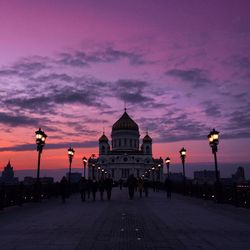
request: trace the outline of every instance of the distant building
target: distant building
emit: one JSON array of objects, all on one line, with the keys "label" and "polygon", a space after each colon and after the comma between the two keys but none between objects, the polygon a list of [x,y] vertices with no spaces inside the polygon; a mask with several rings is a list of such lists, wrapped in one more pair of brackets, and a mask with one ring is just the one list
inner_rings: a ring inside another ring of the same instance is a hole
[{"label": "distant building", "polygon": [[[25,178],[24,176],[23,184],[26,185],[33,185],[36,181],[37,179],[34,177],[26,176]],[[41,184],[50,184],[54,183],[54,178],[52,177],[42,177],[39,179]]]},{"label": "distant building", "polygon": [[[77,172],[73,172],[72,174],[71,172],[71,176],[70,180],[71,178],[71,183],[78,183],[80,180],[82,176],[82,174]],[[69,178],[69,173],[66,173],[66,177],[68,181]]]},{"label": "distant building", "polygon": [[[174,182],[182,182],[183,180],[183,174],[181,173],[174,173],[170,172],[170,179]],[[167,177],[167,174],[164,174],[165,177]]]},{"label": "distant building", "polygon": [[18,182],[18,178],[14,176],[14,171],[12,166],[11,165],[10,160],[6,166],[5,166],[3,171],[2,174],[0,181],[1,182],[7,184],[5,185],[10,185],[17,184]]},{"label": "distant building", "polygon": [[35,183],[36,179],[36,178],[28,176],[26,176],[25,178],[24,176],[23,184],[26,185],[33,185]]},{"label": "distant building", "polygon": [[238,167],[235,173],[236,174],[232,174],[232,178],[233,182],[237,183],[238,184],[244,183],[246,182],[244,168],[240,166],[241,167]]},{"label": "distant building", "polygon": [[88,176],[97,178],[106,173],[109,173],[116,182],[120,179],[126,180],[132,173],[137,178],[141,177],[154,166],[155,168],[153,177],[156,180],[163,180],[163,159],[154,159],[152,155],[152,140],[147,132],[141,141],[140,138],[139,127],[135,121],[130,117],[125,109],[123,115],[112,125],[111,142],[104,133],[99,139],[99,157],[94,159],[90,158],[88,162]]},{"label": "distant building", "polygon": [[[211,170],[205,170],[201,171],[194,171],[194,183],[201,184],[207,183],[208,184],[214,184],[216,181],[216,172]],[[220,172],[219,175],[220,177]]]}]

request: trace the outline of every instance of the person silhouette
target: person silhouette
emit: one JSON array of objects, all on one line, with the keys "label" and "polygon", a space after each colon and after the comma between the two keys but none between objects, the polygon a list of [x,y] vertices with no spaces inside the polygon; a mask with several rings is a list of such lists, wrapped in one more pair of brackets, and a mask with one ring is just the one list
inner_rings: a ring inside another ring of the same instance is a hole
[{"label": "person silhouette", "polygon": [[140,177],[138,180],[138,187],[140,199],[142,197],[142,193],[144,189],[144,183],[142,178]]},{"label": "person silhouette", "polygon": [[98,184],[95,178],[93,178],[91,188],[93,200],[94,202],[96,198],[97,187],[98,189]]},{"label": "person silhouette", "polygon": [[68,194],[68,182],[66,177],[64,175],[60,182],[60,191],[62,199],[62,202],[65,203],[66,198]]},{"label": "person silhouette", "polygon": [[132,174],[128,177],[127,181],[129,196],[130,199],[132,200],[134,196],[134,193],[136,186],[137,181],[133,174]]},{"label": "person silhouette", "polygon": [[84,202],[86,198],[87,183],[87,179],[86,181],[85,177],[81,177],[80,181],[79,185],[80,183],[80,190],[81,198],[82,202]]},{"label": "person silhouette", "polygon": [[172,188],[172,184],[171,180],[167,177],[164,184],[167,195],[167,198],[170,199],[171,199]]},{"label": "person silhouette", "polygon": [[105,181],[103,177],[103,175],[99,181],[98,185],[100,194],[100,199],[103,200],[103,195],[105,188]]},{"label": "person silhouette", "polygon": [[105,186],[107,194],[107,199],[110,200],[111,198],[112,189],[113,185],[113,179],[112,179],[110,174],[109,174],[105,181]]}]

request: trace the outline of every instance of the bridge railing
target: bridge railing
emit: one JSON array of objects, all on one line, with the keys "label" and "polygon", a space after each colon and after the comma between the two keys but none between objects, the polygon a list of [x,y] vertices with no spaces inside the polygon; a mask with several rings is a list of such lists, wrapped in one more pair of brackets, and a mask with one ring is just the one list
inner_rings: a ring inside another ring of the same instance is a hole
[{"label": "bridge railing", "polygon": [[214,202],[231,204],[237,206],[243,207],[250,208],[250,185],[246,184],[235,184],[231,185],[215,184],[214,185],[208,184],[194,184],[190,181],[187,181],[185,184],[181,182],[172,182],[172,191],[178,193],[206,200],[214,200]]},{"label": "bridge railing", "polygon": [[[22,206],[23,203],[34,201],[39,201],[49,199],[52,197],[58,197],[60,194],[60,184],[58,183],[42,184],[43,183],[38,184],[40,185],[34,184],[25,185],[21,183],[20,184],[12,185],[7,185],[1,184],[0,187],[0,209],[3,209],[5,207],[17,205]],[[80,189],[78,189],[78,184],[71,184],[70,190],[68,187],[68,193],[72,192],[76,192]]]}]

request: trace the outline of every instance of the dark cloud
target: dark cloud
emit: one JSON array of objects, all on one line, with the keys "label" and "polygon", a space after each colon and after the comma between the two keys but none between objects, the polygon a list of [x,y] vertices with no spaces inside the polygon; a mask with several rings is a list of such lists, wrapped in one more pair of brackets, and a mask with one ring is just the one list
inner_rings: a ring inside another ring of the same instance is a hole
[{"label": "dark cloud", "polygon": [[166,76],[167,75],[178,78],[184,81],[190,82],[193,86],[193,87],[197,88],[205,86],[211,82],[207,75],[207,72],[201,69],[194,68],[194,69],[185,70],[179,69],[172,69],[166,72]]},{"label": "dark cloud", "polygon": [[220,117],[221,115],[221,110],[220,105],[217,104],[213,102],[210,101],[206,101],[202,103],[203,107],[204,105],[205,107],[204,111],[207,116],[214,117]]},{"label": "dark cloud", "polygon": [[75,67],[85,67],[91,65],[89,64],[98,63],[113,63],[122,60],[128,60],[128,62],[132,65],[143,65],[147,63],[144,59],[142,54],[139,54],[135,52],[131,52],[119,50],[116,49],[111,47],[109,47],[102,50],[88,53],[84,51],[72,51],[74,52],[63,53],[59,54],[59,58],[55,60],[58,64],[58,62],[65,65]]},{"label": "dark cloud", "polygon": [[42,70],[47,69],[49,68],[48,63],[47,63],[49,59],[42,57],[35,56],[37,57],[32,57],[24,58],[5,68],[2,68],[0,71],[0,76],[16,76],[25,77],[30,76],[42,71]]},{"label": "dark cloud", "polygon": [[121,79],[115,83],[116,86],[114,90],[115,95],[121,99],[123,101],[134,104],[139,103],[137,104],[142,103],[152,102],[154,101],[153,98],[150,97],[146,95],[144,90],[148,85],[148,83],[147,82],[135,80]]},{"label": "dark cloud", "polygon": [[157,135],[154,140],[154,142],[169,142],[189,140],[203,140],[206,138],[207,132],[209,129],[204,123],[198,122],[194,120],[186,114],[179,113],[178,111],[172,111],[159,118],[142,118],[139,123],[143,124],[144,131],[147,128],[153,133]]},{"label": "dark cloud", "polygon": [[[95,141],[77,142],[73,142],[55,143],[51,144],[47,143],[45,146],[46,151],[47,150],[60,149],[67,149],[70,145],[74,148],[93,148],[98,146],[98,144],[97,140]],[[29,151],[36,150],[36,146],[33,144],[23,144],[21,145],[17,145],[10,147],[2,147],[0,148],[0,152],[7,151]]]},{"label": "dark cloud", "polygon": [[21,126],[37,126],[39,120],[34,118],[29,117],[22,115],[14,115],[1,112],[0,113],[0,123],[8,125],[12,127]]},{"label": "dark cloud", "polygon": [[63,74],[52,73],[50,74],[44,75],[40,75],[40,76],[29,79],[32,81],[39,82],[49,82],[47,83],[51,82],[60,81],[66,82],[68,83],[73,81],[74,79],[73,77],[68,75],[68,74],[63,73]]}]

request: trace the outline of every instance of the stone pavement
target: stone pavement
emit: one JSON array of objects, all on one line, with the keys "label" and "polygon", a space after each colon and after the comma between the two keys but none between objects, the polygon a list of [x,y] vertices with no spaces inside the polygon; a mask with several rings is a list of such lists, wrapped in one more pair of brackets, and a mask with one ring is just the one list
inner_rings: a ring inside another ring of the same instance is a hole
[{"label": "stone pavement", "polygon": [[141,249],[238,249],[250,249],[250,211],[243,208],[237,208],[227,205],[215,204],[210,201],[205,201],[173,194],[173,199],[169,202],[163,192],[155,193],[151,192],[148,198],[139,198],[137,193],[134,200],[129,200],[127,196],[127,189],[121,191],[115,188],[110,202],[106,201],[89,201],[82,203],[79,196],[75,195],[65,204],[61,204],[59,198],[37,204],[32,203],[26,204],[22,207],[12,207],[0,212],[0,250],[14,249],[23,250],[37,249],[53,250],[60,249],[64,250],[111,249],[117,250],[124,249],[134,250]]}]

